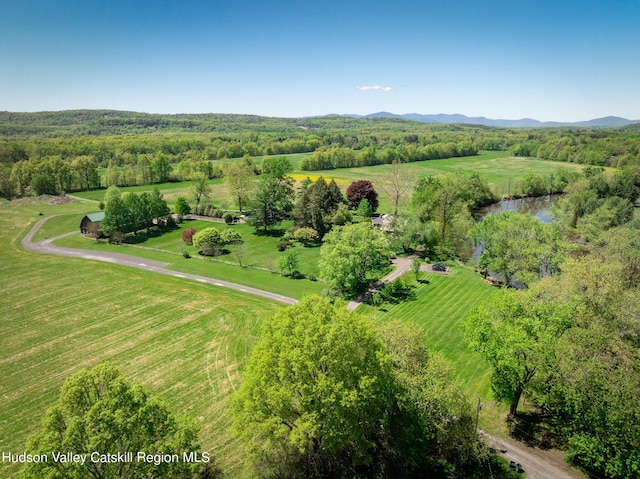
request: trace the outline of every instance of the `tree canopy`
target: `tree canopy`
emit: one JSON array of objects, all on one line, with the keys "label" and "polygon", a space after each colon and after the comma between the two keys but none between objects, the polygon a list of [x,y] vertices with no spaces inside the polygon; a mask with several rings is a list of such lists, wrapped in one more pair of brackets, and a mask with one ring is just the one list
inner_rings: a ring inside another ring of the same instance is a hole
[{"label": "tree canopy", "polygon": [[376,329],[370,319],[347,310],[342,302],[333,303],[330,299],[314,296],[279,311],[264,325],[262,335],[249,360],[242,385],[233,398],[233,420],[235,429],[250,453],[254,472],[259,477],[306,478],[350,478],[356,475],[385,478],[444,477],[442,469],[446,469],[450,477],[472,477],[472,471],[478,468],[479,449],[470,407],[448,367],[441,358],[428,354],[416,330],[408,330],[399,323],[390,324],[382,333]]},{"label": "tree canopy", "polygon": [[321,276],[325,279],[339,292],[347,295],[352,294],[360,290],[376,277],[379,272],[389,265],[391,254],[387,239],[382,232],[367,223],[359,223],[333,228],[325,237],[320,251],[321,257],[319,265]]},{"label": "tree canopy", "polygon": [[[42,420],[42,430],[28,440],[24,450],[32,454],[46,454],[50,456],[54,453],[71,451],[78,454],[87,454],[86,463],[53,461],[26,463],[22,471],[23,477],[28,479],[55,478],[84,479],[140,479],[148,477],[166,477],[191,479],[197,469],[196,465],[182,460],[184,452],[198,452],[199,448],[197,435],[199,427],[196,420],[186,417],[176,418],[159,399],[150,397],[150,393],[138,384],[131,385],[113,365],[102,363],[89,370],[80,370],[65,380],[57,402],[48,409]],[[94,462],[90,460],[91,453],[108,454],[126,453],[132,451],[143,451],[149,454],[179,454],[180,461],[162,461],[158,464],[142,461]]]}]

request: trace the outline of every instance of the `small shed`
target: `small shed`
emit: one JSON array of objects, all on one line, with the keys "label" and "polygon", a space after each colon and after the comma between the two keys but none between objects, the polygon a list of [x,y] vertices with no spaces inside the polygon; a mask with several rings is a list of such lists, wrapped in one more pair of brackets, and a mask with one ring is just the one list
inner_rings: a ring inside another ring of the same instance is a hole
[{"label": "small shed", "polygon": [[98,212],[85,215],[81,221],[80,228],[81,233],[86,235],[89,234],[101,234],[101,230],[100,223],[104,219],[105,213],[103,212]]}]

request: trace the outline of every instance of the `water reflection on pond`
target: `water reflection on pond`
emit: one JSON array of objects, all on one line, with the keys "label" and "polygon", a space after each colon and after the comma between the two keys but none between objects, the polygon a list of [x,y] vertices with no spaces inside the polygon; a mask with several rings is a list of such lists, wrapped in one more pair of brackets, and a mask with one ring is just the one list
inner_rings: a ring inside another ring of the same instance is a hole
[{"label": "water reflection on pond", "polygon": [[556,194],[538,197],[531,197],[509,200],[504,200],[499,202],[479,209],[474,212],[474,216],[479,219],[491,214],[495,214],[502,211],[515,211],[519,213],[527,213],[537,217],[544,223],[552,223],[550,212],[550,208],[555,205],[561,196]]},{"label": "water reflection on pond", "polygon": [[[489,215],[498,213],[502,211],[515,211],[519,213],[527,213],[536,217],[543,223],[551,223],[552,221],[550,210],[558,201],[562,195],[557,194],[538,197],[531,197],[509,200],[505,200],[479,209],[473,212],[477,221]],[[482,251],[482,247],[476,247],[471,257],[471,261],[476,264]],[[511,282],[511,286],[520,289],[525,286],[514,279]],[[503,277],[495,272],[489,270],[489,275],[504,281]]]}]

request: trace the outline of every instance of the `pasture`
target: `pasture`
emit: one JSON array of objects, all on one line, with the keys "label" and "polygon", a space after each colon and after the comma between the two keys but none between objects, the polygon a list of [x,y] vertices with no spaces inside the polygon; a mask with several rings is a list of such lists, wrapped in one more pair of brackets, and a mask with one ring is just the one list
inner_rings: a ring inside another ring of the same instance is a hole
[{"label": "pasture", "polygon": [[[281,306],[265,299],[182,279],[168,277],[107,263],[37,254],[25,251],[19,245],[20,240],[38,218],[39,211],[46,215],[60,213],[76,215],[85,211],[86,205],[78,203],[64,205],[0,206],[0,245],[4,253],[0,258],[0,273],[3,279],[0,306],[2,313],[0,371],[0,451],[22,451],[26,438],[37,430],[46,408],[56,400],[63,380],[77,370],[108,360],[121,368],[128,379],[141,383],[164,400],[175,413],[187,413],[199,419],[202,428],[200,436],[203,449],[211,452],[227,470],[238,473],[241,466],[241,453],[238,442],[228,432],[229,421],[226,409],[228,394],[238,386],[240,371],[259,334],[261,322]],[[0,477],[14,477],[17,467],[2,463]]]}]

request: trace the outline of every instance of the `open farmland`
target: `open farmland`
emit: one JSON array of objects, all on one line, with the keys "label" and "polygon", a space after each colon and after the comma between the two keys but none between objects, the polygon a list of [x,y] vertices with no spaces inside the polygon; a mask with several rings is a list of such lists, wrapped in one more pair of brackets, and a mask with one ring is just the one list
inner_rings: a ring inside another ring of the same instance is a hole
[{"label": "open farmland", "polygon": [[[3,286],[0,296],[2,351],[0,362],[0,450],[21,452],[27,437],[36,431],[46,407],[54,402],[64,379],[77,370],[108,360],[121,368],[128,379],[141,383],[167,402],[171,410],[177,413],[188,413],[200,420],[202,446],[220,460],[226,470],[238,470],[241,461],[239,445],[229,434],[225,400],[239,382],[238,373],[257,338],[262,320],[274,312],[279,305],[263,299],[182,279],[167,277],[112,264],[24,252],[19,245],[20,240],[38,218],[38,214],[79,213],[86,210],[87,204],[75,203],[66,205],[41,205],[0,208],[0,242],[3,252],[0,263]],[[17,472],[17,468],[3,465],[2,477],[9,477]]]},{"label": "open farmland", "polygon": [[[529,171],[539,175],[547,174],[557,167],[579,170],[584,166],[571,163],[549,161],[531,158],[515,157],[505,151],[482,151],[479,155],[475,156],[424,161],[408,163],[407,167],[415,172],[415,177],[449,174],[461,169],[475,171],[483,176],[497,195],[501,196],[516,193],[519,181]],[[296,171],[296,177],[315,176],[340,179],[348,186],[350,182],[362,179],[368,179],[375,185],[384,179],[384,175],[389,173],[390,165],[384,164],[380,165],[351,168],[343,168],[319,171]]]}]

